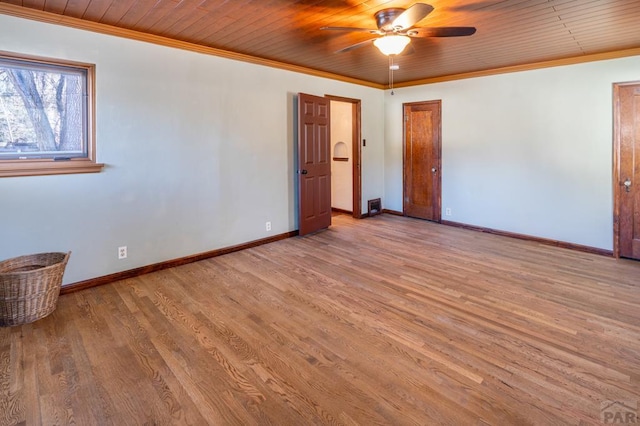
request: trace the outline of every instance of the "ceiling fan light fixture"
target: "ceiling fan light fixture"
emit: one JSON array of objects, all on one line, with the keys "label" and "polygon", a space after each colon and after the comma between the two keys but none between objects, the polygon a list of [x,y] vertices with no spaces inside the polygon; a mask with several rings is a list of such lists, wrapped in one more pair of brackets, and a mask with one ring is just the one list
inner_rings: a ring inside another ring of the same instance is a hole
[{"label": "ceiling fan light fixture", "polygon": [[382,53],[388,56],[400,54],[410,42],[410,37],[403,35],[388,35],[374,40],[374,44],[380,51]]}]

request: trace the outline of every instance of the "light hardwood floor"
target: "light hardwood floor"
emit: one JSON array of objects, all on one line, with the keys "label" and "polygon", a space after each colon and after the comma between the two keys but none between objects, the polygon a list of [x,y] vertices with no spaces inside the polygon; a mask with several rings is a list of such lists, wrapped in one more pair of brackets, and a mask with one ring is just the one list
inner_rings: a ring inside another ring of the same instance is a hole
[{"label": "light hardwood floor", "polygon": [[326,424],[364,425],[443,424],[459,425],[600,424],[601,402],[612,400],[636,405],[640,397],[640,262],[620,260],[383,214],[359,221],[340,214],[331,229],[312,236],[291,239],[63,296],[54,315],[33,324],[0,330],[0,424],[127,424],[264,424],[287,425]]}]

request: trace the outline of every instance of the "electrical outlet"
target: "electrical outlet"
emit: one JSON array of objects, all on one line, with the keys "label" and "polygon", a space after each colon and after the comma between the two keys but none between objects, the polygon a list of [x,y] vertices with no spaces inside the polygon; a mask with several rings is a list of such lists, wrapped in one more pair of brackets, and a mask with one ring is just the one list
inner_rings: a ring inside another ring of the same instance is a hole
[{"label": "electrical outlet", "polygon": [[446,208],[445,210],[445,214],[446,216],[450,216],[452,215],[452,211],[451,208]]},{"label": "electrical outlet", "polygon": [[266,227],[266,231],[271,231],[271,222],[266,222],[265,229]]},{"label": "electrical outlet", "polygon": [[120,246],[122,247],[118,247],[118,259],[122,260],[127,258],[127,246]]}]

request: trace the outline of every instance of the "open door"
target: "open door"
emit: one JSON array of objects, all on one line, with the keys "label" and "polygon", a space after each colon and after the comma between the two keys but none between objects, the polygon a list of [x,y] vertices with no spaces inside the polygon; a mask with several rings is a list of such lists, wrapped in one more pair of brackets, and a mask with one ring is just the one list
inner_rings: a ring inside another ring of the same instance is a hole
[{"label": "open door", "polygon": [[[326,94],[325,97],[330,101],[334,101],[351,104],[351,158],[352,189],[351,187],[352,199],[352,205],[351,209],[353,217],[359,219],[363,217],[362,213],[361,168],[361,99],[348,98]],[[335,123],[337,118],[334,110],[330,114],[331,120]],[[332,186],[332,196],[335,197],[336,186]],[[330,134],[335,132],[336,129],[332,126]],[[336,177],[334,172],[332,179],[335,182]],[[333,145],[336,141],[332,139],[331,144]],[[336,165],[334,161],[333,168]]]},{"label": "open door", "polygon": [[331,174],[330,151],[330,101],[322,97],[299,93],[298,98],[298,168],[299,190],[299,235],[305,235],[329,227],[331,223]]},{"label": "open door", "polygon": [[614,89],[614,194],[615,199],[614,252],[616,256],[640,260],[640,83],[633,84],[615,84]]},{"label": "open door", "polygon": [[404,104],[404,161],[403,180],[404,194],[403,209],[406,216],[441,222],[441,179],[440,175],[441,159],[441,101],[436,101]]}]

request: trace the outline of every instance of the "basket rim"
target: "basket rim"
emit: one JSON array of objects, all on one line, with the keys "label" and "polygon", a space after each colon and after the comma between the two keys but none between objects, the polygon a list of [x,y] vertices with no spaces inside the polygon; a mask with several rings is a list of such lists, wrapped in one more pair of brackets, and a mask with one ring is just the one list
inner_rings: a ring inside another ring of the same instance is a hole
[{"label": "basket rim", "polygon": [[25,255],[19,256],[1,261],[0,263],[11,261],[15,261],[24,258],[35,256],[55,254],[59,254],[64,255],[62,260],[53,264],[38,268],[34,270],[20,271],[8,271],[4,272],[0,271],[0,276],[5,275],[14,275],[31,274],[35,271],[42,271],[51,268],[57,267],[61,264],[66,264],[68,261],[71,254],[71,250],[67,252],[44,252]]}]

